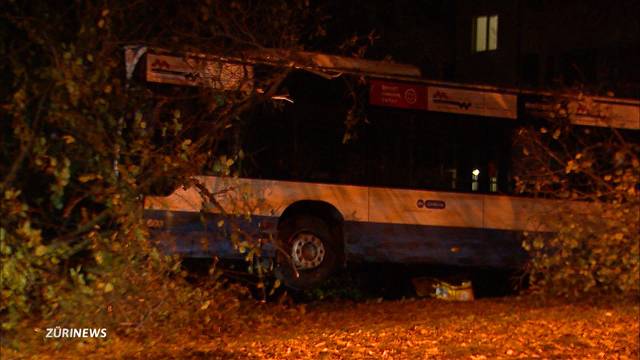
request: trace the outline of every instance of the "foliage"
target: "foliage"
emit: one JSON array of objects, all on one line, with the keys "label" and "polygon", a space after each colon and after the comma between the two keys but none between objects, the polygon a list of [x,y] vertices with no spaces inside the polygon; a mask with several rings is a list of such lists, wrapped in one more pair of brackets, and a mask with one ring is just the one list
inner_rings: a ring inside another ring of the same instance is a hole
[{"label": "foliage", "polygon": [[579,112],[600,116],[605,123],[611,120],[607,109],[599,107],[587,97],[578,94],[575,100],[557,98],[549,104],[552,110],[545,122],[520,130],[519,143],[523,154],[518,182],[520,191],[535,194],[541,197],[555,199],[554,209],[543,219],[551,233],[528,234],[523,246],[531,253],[531,281],[535,288],[549,293],[575,297],[588,293],[613,294],[637,294],[640,289],[640,198],[638,193],[640,181],[640,139],[637,131],[575,126],[569,122]]},{"label": "foliage", "polygon": [[141,223],[141,197],[161,183],[180,184],[204,167],[214,168],[229,161],[217,150],[223,146],[225,134],[246,110],[271,97],[288,70],[274,69],[258,74],[254,90],[245,93],[223,92],[205,88],[174,89],[156,88],[124,80],[123,45],[136,44],[155,46],[178,52],[193,50],[230,56],[240,51],[274,47],[297,50],[322,33],[314,9],[305,1],[249,2],[166,2],[162,7],[153,2],[104,1],[99,3],[60,1],[4,2],[0,7],[0,47],[4,56],[0,68],[3,85],[0,130],[0,251],[1,270],[0,317],[3,332],[25,329],[30,320],[41,319],[50,325],[107,326],[115,332],[173,321],[175,326],[185,326],[200,307],[219,300],[214,293],[190,288],[181,278],[177,260],[159,254],[149,242],[145,226]]}]

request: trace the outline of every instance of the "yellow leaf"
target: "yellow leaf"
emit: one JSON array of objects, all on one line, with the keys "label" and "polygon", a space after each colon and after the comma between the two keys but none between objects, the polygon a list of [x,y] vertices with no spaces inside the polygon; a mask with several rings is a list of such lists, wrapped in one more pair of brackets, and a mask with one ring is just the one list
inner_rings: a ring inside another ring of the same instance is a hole
[{"label": "yellow leaf", "polygon": [[201,310],[206,310],[209,306],[211,302],[212,301],[208,300],[204,302],[200,309]]},{"label": "yellow leaf", "polygon": [[96,253],[95,258],[96,261],[99,265],[103,263],[103,257],[101,252],[97,252],[99,253]]},{"label": "yellow leaf", "polygon": [[48,249],[47,247],[43,245],[40,245],[36,247],[35,251],[35,255],[38,256],[42,256],[47,253]]},{"label": "yellow leaf", "polygon": [[64,135],[63,138],[66,144],[71,144],[75,142],[75,138],[73,136],[69,135]]},{"label": "yellow leaf", "polygon": [[78,181],[82,182],[80,183],[84,183],[97,179],[101,179],[101,177],[100,175],[92,174],[83,174],[78,177]]},{"label": "yellow leaf", "polygon": [[111,292],[114,288],[112,284],[111,283],[107,283],[104,288],[104,292],[107,293]]}]

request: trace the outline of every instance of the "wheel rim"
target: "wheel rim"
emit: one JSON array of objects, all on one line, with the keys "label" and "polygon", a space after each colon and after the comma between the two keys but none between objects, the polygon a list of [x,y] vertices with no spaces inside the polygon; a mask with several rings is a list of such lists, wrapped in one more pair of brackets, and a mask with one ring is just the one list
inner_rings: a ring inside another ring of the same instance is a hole
[{"label": "wheel rim", "polygon": [[306,232],[302,232],[294,235],[292,242],[291,254],[294,265],[299,269],[303,270],[316,268],[321,264],[324,259],[326,252],[322,241],[314,234]]}]

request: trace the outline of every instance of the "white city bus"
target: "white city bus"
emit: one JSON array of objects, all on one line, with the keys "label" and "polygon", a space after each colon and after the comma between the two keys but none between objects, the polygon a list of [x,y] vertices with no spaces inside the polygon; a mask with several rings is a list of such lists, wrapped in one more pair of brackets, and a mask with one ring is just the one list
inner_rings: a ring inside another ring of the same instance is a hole
[{"label": "white city bus", "polygon": [[[521,245],[523,231],[547,231],[540,221],[551,208],[578,205],[514,195],[512,185],[514,154],[512,134],[530,116],[546,111],[539,98],[545,94],[483,86],[429,81],[420,78],[418,69],[405,65],[396,65],[322,55],[304,54],[306,61],[293,66],[299,69],[286,82],[288,97],[279,110],[257,109],[234,134],[246,155],[236,163],[240,177],[201,176],[197,179],[213,194],[226,213],[246,215],[244,231],[258,237],[273,233],[277,246],[289,256],[279,256],[279,273],[287,285],[297,288],[313,287],[327,278],[337,267],[346,262],[376,262],[442,264],[463,266],[520,267],[527,258]],[[187,257],[240,256],[229,240],[229,228],[221,225],[222,210],[210,206],[195,188],[180,188],[169,196],[145,198],[145,210],[156,238],[173,244],[171,249]],[[593,97],[613,116],[606,122],[587,112],[578,112],[573,120],[580,124],[594,126],[613,126],[635,130],[640,129],[640,101]],[[343,143],[344,122],[351,105],[344,101],[344,82],[327,79],[351,74],[365,77],[368,98],[364,111],[367,119],[356,130],[357,138]],[[332,76],[318,76],[319,71]]]}]

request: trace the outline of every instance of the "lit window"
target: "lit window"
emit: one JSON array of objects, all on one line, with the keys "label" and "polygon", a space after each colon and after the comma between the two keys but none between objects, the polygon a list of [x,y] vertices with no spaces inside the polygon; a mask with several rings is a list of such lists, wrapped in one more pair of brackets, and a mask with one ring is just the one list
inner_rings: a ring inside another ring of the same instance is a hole
[{"label": "lit window", "polygon": [[474,34],[474,51],[479,52],[497,49],[498,37],[498,15],[493,15],[489,16],[479,16],[474,18],[473,28]]},{"label": "lit window", "polygon": [[480,172],[480,170],[476,168],[472,172],[472,191],[478,191],[479,184],[478,183]]},{"label": "lit window", "polygon": [[497,192],[497,178],[495,177],[490,177],[490,192]]}]

